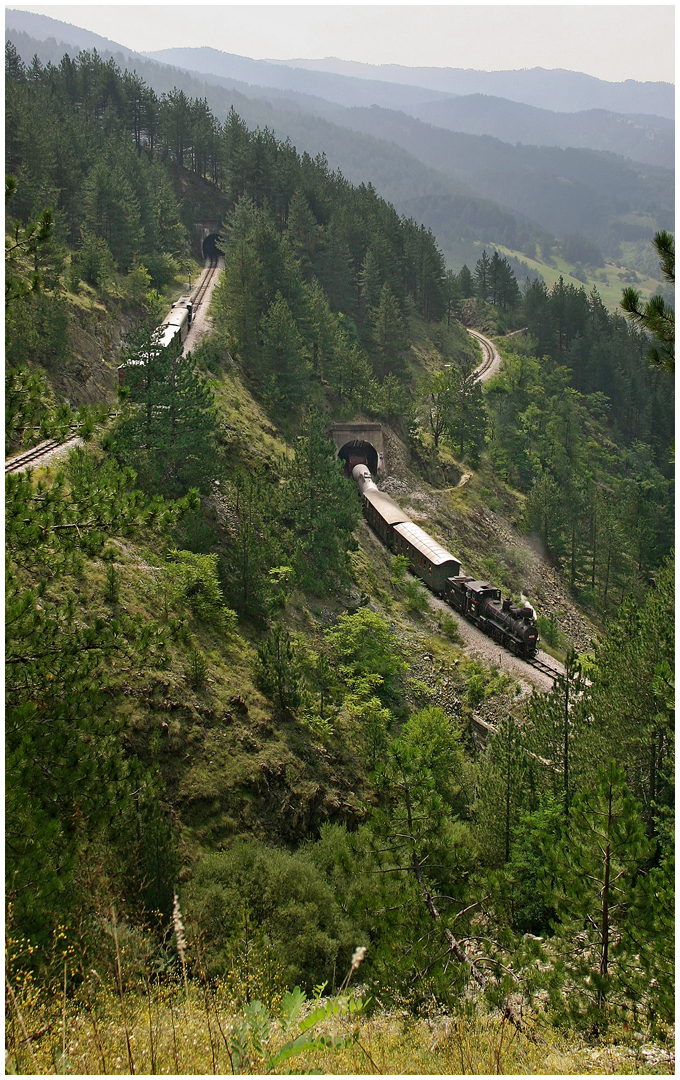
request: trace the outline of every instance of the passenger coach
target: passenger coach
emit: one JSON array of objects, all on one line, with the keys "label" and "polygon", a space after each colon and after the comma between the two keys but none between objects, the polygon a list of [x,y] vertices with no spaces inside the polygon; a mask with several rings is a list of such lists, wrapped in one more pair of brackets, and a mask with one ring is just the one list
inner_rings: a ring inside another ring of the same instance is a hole
[{"label": "passenger coach", "polygon": [[435,592],[443,594],[447,578],[459,576],[461,568],[461,562],[440,545],[408,517],[395,501],[377,487],[367,466],[359,463],[351,472],[362,496],[364,514],[369,524],[384,543],[395,552],[403,555],[408,559],[411,570],[418,576]]}]

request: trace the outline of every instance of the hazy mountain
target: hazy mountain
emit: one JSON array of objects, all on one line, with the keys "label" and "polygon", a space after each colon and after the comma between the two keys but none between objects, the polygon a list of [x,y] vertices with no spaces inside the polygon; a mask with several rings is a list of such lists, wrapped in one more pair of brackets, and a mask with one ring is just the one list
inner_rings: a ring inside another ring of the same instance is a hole
[{"label": "hazy mountain", "polygon": [[616,112],[660,116],[674,120],[675,110],[675,86],[666,82],[639,82],[632,80],[621,82],[608,82],[586,74],[559,69],[549,70],[541,68],[491,72],[449,68],[408,67],[397,65],[373,65],[330,58],[320,60],[297,59],[278,63],[314,71],[345,75],[363,79],[414,85],[454,95],[480,94],[506,98],[518,102],[560,112],[577,112],[582,110],[603,109]]},{"label": "hazy mountain", "polygon": [[675,160],[674,121],[659,116],[627,115],[596,109],[574,113],[557,112],[482,94],[475,94],[420,105],[405,111],[438,127],[474,135],[489,135],[510,143],[605,150],[643,163],[674,168]]},{"label": "hazy mountain", "polygon": [[16,9],[6,9],[5,14],[6,38],[8,30],[14,30],[25,33],[38,41],[43,42],[50,38],[84,50],[96,49],[100,52],[107,50],[117,52],[127,56],[134,55],[133,51],[99,35],[71,24],[50,17]]},{"label": "hazy mountain", "polygon": [[[489,135],[511,143],[606,150],[649,164],[674,168],[674,122],[661,116],[625,115],[599,108],[583,112],[554,111],[487,95],[449,96],[431,89],[299,68],[226,54],[210,48],[174,48],[146,54],[150,57],[205,76],[219,76],[282,92],[302,94],[308,101],[300,100],[299,107],[345,124],[343,116],[311,104],[321,99],[341,107],[377,106],[408,113],[437,126],[470,134]],[[605,87],[627,84],[601,84]]]},{"label": "hazy mountain", "polygon": [[172,48],[145,53],[148,58],[205,75],[217,75],[242,81],[250,84],[312,95],[345,107],[378,105],[401,109],[436,100],[446,100],[449,95],[417,86],[362,79],[318,71],[311,71],[225,53],[209,47],[196,48]]},{"label": "hazy mountain", "polygon": [[[450,260],[458,265],[474,253],[473,242],[502,244],[532,253],[537,242],[574,231],[599,242],[608,253],[615,254],[618,240],[650,239],[655,227],[673,227],[673,174],[667,169],[643,168],[604,153],[531,146],[514,146],[491,137],[457,133],[433,126],[403,112],[376,107],[350,109],[294,90],[258,87],[236,79],[178,69],[129,52],[99,37],[97,47],[104,59],[111,55],[119,65],[132,67],[159,94],[178,87],[191,96],[206,97],[217,118],[224,121],[232,105],[250,126],[268,126],[281,138],[289,137],[300,152],[325,153],[331,168],[339,168],[353,183],[370,182],[401,211],[432,228]],[[89,42],[65,44],[50,38],[40,41],[12,29],[7,34],[27,63],[36,51],[42,61],[58,63],[65,50],[74,53]],[[44,20],[51,30],[56,20]],[[71,33],[67,24],[56,24]]]},{"label": "hazy mountain", "polygon": [[479,194],[536,221],[556,236],[576,231],[606,244],[612,222],[621,215],[644,212],[652,205],[666,227],[673,227],[674,175],[671,170],[638,165],[612,155],[590,150],[512,145],[490,137],[464,134],[444,130],[398,112],[374,108],[348,110],[341,123],[378,138],[390,140],[405,148],[425,163],[441,170]]},{"label": "hazy mountain", "polygon": [[[209,48],[164,50],[146,55],[240,90],[250,96],[286,101],[287,106],[343,123],[342,108],[375,105],[403,111],[439,127],[470,134],[489,135],[511,143],[606,150],[651,165],[674,166],[674,123],[663,115],[644,115],[642,105],[661,98],[649,88],[668,84],[635,83],[613,84],[571,72],[463,72],[452,69],[405,68],[393,65],[380,67],[340,61],[299,61],[297,67],[279,62],[258,61]],[[77,48],[94,48],[130,59],[141,55],[93,33],[48,17],[10,9],[5,15],[8,32],[20,30],[45,43],[49,37]],[[454,97],[438,89],[439,84],[465,90],[472,85],[490,85],[490,80],[511,94],[520,86],[535,88],[539,74],[543,79],[542,89],[556,95],[559,89],[557,109],[540,108],[486,92]],[[579,95],[583,101],[636,102],[637,113],[624,115],[598,106],[585,112],[561,111],[574,107]],[[416,72],[423,76],[424,86],[415,85]],[[401,72],[404,82],[394,81]],[[335,70],[319,70],[324,64]]]},{"label": "hazy mountain", "polygon": [[[289,138],[300,153],[307,152],[313,157],[324,153],[331,169],[337,168],[353,183],[372,183],[378,192],[393,203],[396,209],[432,229],[449,262],[457,269],[465,260],[473,265],[479,253],[474,244],[502,244],[515,249],[533,252],[537,243],[549,246],[552,236],[535,224],[486,199],[480,198],[464,184],[425,164],[399,146],[349,129],[298,109],[293,111],[290,103],[281,98],[275,108],[270,101],[245,95],[233,86],[217,85],[183,71],[139,57],[130,57],[128,63],[159,95],[176,87],[190,96],[206,98],[215,116],[224,122],[232,106],[250,127],[267,127],[282,139]],[[16,30],[6,34],[27,64],[36,53],[43,63],[58,63],[69,45],[49,38],[41,42]],[[110,58],[124,68],[127,60],[122,53],[103,49],[100,54],[104,62]]]}]

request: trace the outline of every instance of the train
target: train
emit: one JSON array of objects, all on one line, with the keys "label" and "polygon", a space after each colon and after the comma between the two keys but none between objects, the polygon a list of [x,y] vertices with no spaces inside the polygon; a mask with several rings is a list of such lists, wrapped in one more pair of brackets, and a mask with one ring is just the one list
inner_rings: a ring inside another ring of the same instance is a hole
[{"label": "train", "polygon": [[[168,314],[159,326],[161,334],[158,344],[167,349],[178,337],[181,344],[185,341],[192,323],[193,311],[193,298],[189,296],[182,296],[174,302]],[[118,366],[118,379],[119,387],[123,388],[126,368],[130,366],[143,366],[145,362],[143,358],[129,361]]]},{"label": "train", "polygon": [[503,599],[499,587],[463,574],[460,560],[444,548],[409,518],[392,498],[378,488],[367,465],[359,462],[351,471],[361,496],[364,515],[376,534],[389,549],[407,557],[411,571],[433,591],[494,640],[519,657],[528,660],[535,658],[539,640],[534,609],[528,605],[522,607],[513,603],[509,598]]}]

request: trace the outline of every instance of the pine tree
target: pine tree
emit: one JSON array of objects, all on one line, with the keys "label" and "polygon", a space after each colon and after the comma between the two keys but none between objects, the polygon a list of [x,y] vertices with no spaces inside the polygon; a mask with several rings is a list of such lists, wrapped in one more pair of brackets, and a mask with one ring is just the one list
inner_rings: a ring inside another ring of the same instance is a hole
[{"label": "pine tree", "polygon": [[565,999],[570,1013],[575,1017],[596,1013],[598,1027],[607,1023],[606,1006],[628,1005],[626,967],[640,962],[633,956],[634,892],[637,876],[649,857],[651,846],[646,839],[641,807],[629,794],[623,770],[612,761],[598,769],[596,788],[582,791],[573,801],[569,828],[554,854],[546,853],[551,882],[550,895],[557,912],[556,934],[566,972]]},{"label": "pine tree", "polygon": [[[648,350],[647,357],[651,363],[666,370],[669,374],[674,374],[674,308],[658,295],[651,297],[644,307],[640,308],[640,292],[629,286],[623,292],[621,307],[632,319],[651,333],[658,343]],[[673,235],[666,231],[659,231],[654,235],[653,244],[659,257],[662,274],[665,280],[673,286],[675,278],[674,269],[675,256]]]},{"label": "pine tree", "polygon": [[473,275],[465,263],[458,274],[458,281],[461,297],[465,299],[474,297],[475,293],[475,285]]},{"label": "pine tree", "polygon": [[383,377],[391,371],[401,375],[404,369],[403,351],[408,345],[408,331],[397,302],[389,286],[385,284],[382,288],[378,305],[372,312],[370,318],[370,332],[375,360],[374,369],[379,376]]},{"label": "pine tree", "polygon": [[476,778],[477,799],[473,811],[476,823],[476,833],[487,864],[493,866],[503,865],[509,861],[512,847],[521,811],[529,808],[527,804],[529,760],[522,731],[513,717],[509,716],[501,721],[496,732],[489,740],[478,766]]},{"label": "pine tree", "polygon": [[351,535],[359,516],[359,508],[355,493],[343,478],[341,465],[336,458],[335,446],[326,436],[320,417],[312,410],[305,419],[302,435],[298,437],[294,459],[284,470],[282,499],[279,512],[282,545],[286,563],[294,567],[297,579],[302,585],[320,593],[327,591],[335,580],[346,578],[348,571],[348,552],[353,546]]},{"label": "pine tree", "polygon": [[450,372],[450,378],[453,392],[449,417],[449,434],[451,441],[457,443],[460,456],[467,454],[473,467],[477,465],[480,452],[484,444],[487,424],[487,418],[481,386],[478,381],[475,372],[475,361],[465,353],[453,357]]},{"label": "pine tree", "polygon": [[191,354],[181,357],[181,342],[178,338],[165,349],[160,343],[160,331],[140,329],[128,354],[124,377],[124,409],[112,435],[112,446],[119,459],[135,468],[144,489],[150,492],[159,490],[176,497],[186,494],[190,487],[205,487],[216,471],[214,401],[212,392],[196,367]]},{"label": "pine tree", "polygon": [[305,399],[307,392],[307,380],[310,367],[303,338],[299,332],[289,305],[278,291],[274,300],[262,321],[261,328],[262,341],[261,348],[261,376],[264,391],[278,412],[297,411]]},{"label": "pine tree", "polygon": [[482,254],[476,264],[474,275],[476,297],[481,300],[485,301],[489,299],[490,293],[490,270],[491,262],[484,249]]},{"label": "pine tree", "polygon": [[[35,481],[29,472],[7,477],[6,676],[5,764],[6,768],[6,891],[23,932],[43,943],[53,927],[54,912],[72,901],[75,869],[82,847],[108,837],[109,848],[115,847],[115,831],[108,831],[129,805],[131,791],[148,788],[147,772],[123,751],[120,703],[122,688],[154,636],[154,628],[137,626],[124,612],[104,611],[73,589],[75,574],[82,575],[87,558],[100,554],[106,539],[173,522],[195,499],[170,508],[158,497],[149,503],[132,485],[135,474],[78,449],[47,483]],[[121,680],[121,667],[129,673]]]}]

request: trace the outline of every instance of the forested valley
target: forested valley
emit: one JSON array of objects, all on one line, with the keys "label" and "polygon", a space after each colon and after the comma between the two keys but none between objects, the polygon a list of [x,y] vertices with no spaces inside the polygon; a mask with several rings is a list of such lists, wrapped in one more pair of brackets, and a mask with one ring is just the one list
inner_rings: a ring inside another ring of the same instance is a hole
[{"label": "forested valley", "polygon": [[[6,455],[76,434],[81,442],[66,458],[6,477],[6,1052],[13,1071],[260,1072],[283,1069],[360,1072],[587,1071],[611,1060],[613,1071],[671,1071],[674,1006],[674,406],[672,374],[648,360],[650,334],[580,285],[517,279],[506,257],[490,249],[454,274],[430,231],[397,214],[369,183],[358,185],[233,113],[220,125],[204,102],[175,91],[159,97],[136,76],[90,54],[29,68],[6,46]],[[457,623],[370,531],[327,431],[334,420],[383,424],[391,493],[473,573],[534,604],[542,637],[565,672],[547,692],[469,654]],[[191,354],[160,346],[157,326],[203,259],[195,222],[218,221],[224,265],[211,302],[212,330]],[[474,376],[481,357],[467,326],[492,336],[503,357],[500,373],[483,385]]]}]

